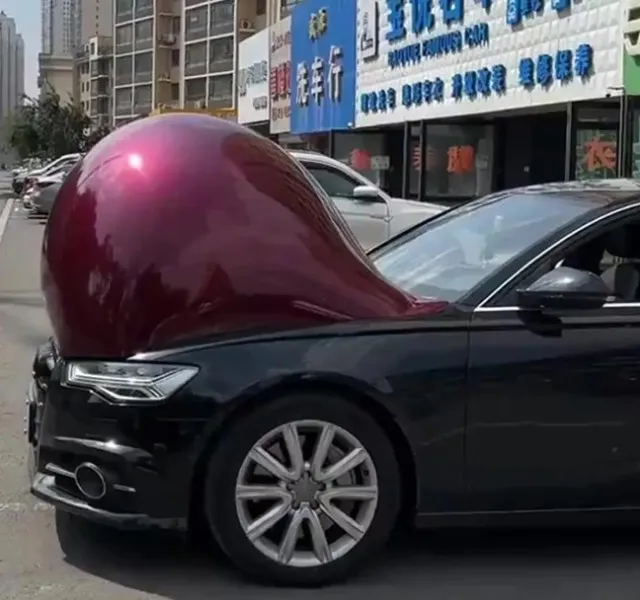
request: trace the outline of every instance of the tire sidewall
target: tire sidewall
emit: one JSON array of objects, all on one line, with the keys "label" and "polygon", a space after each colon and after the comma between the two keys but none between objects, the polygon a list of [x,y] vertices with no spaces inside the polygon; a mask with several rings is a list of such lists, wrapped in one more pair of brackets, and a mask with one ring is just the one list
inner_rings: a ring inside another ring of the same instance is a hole
[{"label": "tire sidewall", "polygon": [[[280,398],[255,409],[230,425],[212,454],[206,476],[204,499],[204,513],[214,536],[227,555],[243,570],[266,581],[282,585],[309,586],[337,581],[349,575],[386,542],[395,524],[400,506],[401,487],[397,461],[391,444],[383,430],[368,413],[351,403],[335,396],[312,394],[296,394]],[[237,516],[235,501],[235,487],[240,468],[253,445],[268,432],[286,423],[307,419],[322,420],[341,427],[357,438],[369,454],[375,466],[378,480],[378,502],[373,520],[366,534],[353,549],[344,556],[326,565],[306,568],[288,567],[277,563],[261,553],[247,538]]]}]

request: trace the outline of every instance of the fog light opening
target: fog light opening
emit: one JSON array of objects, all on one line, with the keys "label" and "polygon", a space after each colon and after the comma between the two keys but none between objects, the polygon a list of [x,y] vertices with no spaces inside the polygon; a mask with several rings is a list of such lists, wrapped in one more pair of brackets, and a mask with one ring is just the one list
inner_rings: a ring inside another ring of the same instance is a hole
[{"label": "fog light opening", "polygon": [[91,463],[83,463],[76,468],[74,475],[76,484],[81,493],[87,498],[91,500],[100,500],[106,495],[107,489],[106,481],[102,473],[98,467]]}]

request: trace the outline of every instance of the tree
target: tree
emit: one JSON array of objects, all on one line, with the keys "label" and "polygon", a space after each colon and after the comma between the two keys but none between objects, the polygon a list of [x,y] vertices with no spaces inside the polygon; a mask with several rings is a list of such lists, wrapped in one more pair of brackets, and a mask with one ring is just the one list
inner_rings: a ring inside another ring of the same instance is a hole
[{"label": "tree", "polygon": [[22,158],[37,156],[41,158],[51,158],[67,154],[86,151],[109,132],[108,128],[93,129],[91,120],[78,105],[70,101],[62,104],[60,97],[54,90],[49,89],[37,99],[25,97],[23,104],[12,117],[9,123],[9,143]]}]

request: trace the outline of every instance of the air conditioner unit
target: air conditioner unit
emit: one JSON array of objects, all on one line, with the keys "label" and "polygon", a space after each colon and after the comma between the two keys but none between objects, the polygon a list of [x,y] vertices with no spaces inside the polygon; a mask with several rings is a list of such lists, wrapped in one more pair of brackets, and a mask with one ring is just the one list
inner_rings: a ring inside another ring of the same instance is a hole
[{"label": "air conditioner unit", "polygon": [[239,24],[239,30],[243,32],[253,32],[255,31],[255,27],[253,23],[249,20],[247,19],[242,19]]}]

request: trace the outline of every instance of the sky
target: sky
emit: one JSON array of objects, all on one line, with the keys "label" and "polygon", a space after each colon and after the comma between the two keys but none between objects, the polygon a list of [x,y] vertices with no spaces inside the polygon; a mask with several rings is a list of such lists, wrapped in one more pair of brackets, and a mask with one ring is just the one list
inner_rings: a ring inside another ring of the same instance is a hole
[{"label": "sky", "polygon": [[25,47],[25,91],[28,96],[35,96],[38,92],[37,84],[38,68],[38,55],[41,43],[40,37],[41,29],[41,0],[0,0],[0,10],[5,12],[9,17],[13,17],[16,22],[17,31],[23,35]]}]

